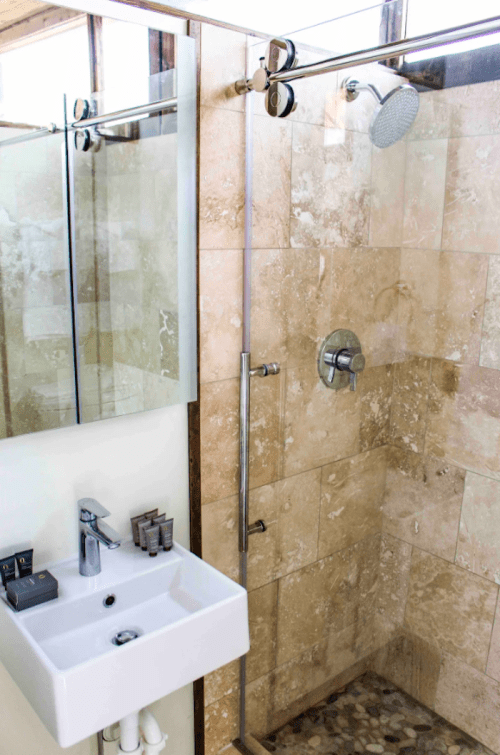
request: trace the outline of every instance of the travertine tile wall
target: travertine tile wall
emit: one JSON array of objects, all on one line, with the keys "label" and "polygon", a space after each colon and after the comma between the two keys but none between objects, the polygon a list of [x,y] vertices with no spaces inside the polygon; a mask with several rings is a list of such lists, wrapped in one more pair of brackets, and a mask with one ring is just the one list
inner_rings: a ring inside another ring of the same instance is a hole
[{"label": "travertine tile wall", "polygon": [[[68,262],[65,219],[61,177],[61,158],[62,136],[54,135],[38,141],[4,147],[0,154],[0,309],[2,320],[1,335],[5,357],[0,383],[0,438],[69,425],[75,423],[75,400],[73,374],[71,316],[68,287]],[[2,128],[2,138],[19,135],[6,130]]]},{"label": "travertine tile wall", "polygon": [[[397,349],[400,243],[392,244],[393,219],[386,220],[385,206],[391,187],[378,184],[372,197],[372,160],[378,160],[367,135],[369,120],[365,98],[348,107],[339,95],[337,74],[296,85],[299,107],[287,120],[271,119],[264,111],[262,98],[255,96],[254,157],[254,210],[252,280],[252,362],[280,361],[281,375],[251,382],[251,519],[264,518],[268,532],[251,538],[248,573],[251,641],[247,667],[247,719],[250,732],[266,733],[304,697],[355,665],[354,676],[364,670],[360,663],[388,638],[374,630],[378,619],[380,540],[392,387]],[[233,82],[245,74],[245,36],[208,25],[202,27],[201,100],[200,296],[201,304],[202,521],[204,558],[236,580],[239,576],[237,523],[239,354],[241,350],[244,205],[244,98],[235,96]],[[317,350],[324,337],[337,328],[350,327],[361,337],[368,365],[356,393],[330,391],[319,382],[316,366]],[[238,735],[238,662],[209,675],[206,681],[206,751],[214,755]],[[381,89],[389,89],[395,78],[376,66],[372,73]],[[383,596],[395,579],[390,572],[381,587]],[[404,167],[392,153],[402,184]]]},{"label": "travertine tile wall", "polygon": [[[384,151],[372,147],[367,134],[373,103],[363,96],[348,106],[339,93],[335,74],[294,84],[300,107],[285,122],[268,118],[259,95],[255,99],[252,362],[279,360],[281,375],[252,383],[251,472],[251,518],[265,518],[269,531],[252,539],[249,557],[249,599],[252,648],[248,657],[247,728],[259,735],[300,710],[301,699],[339,674],[360,673],[367,663],[496,751],[500,752],[500,616],[497,603],[500,580],[500,356],[500,215],[496,200],[500,186],[500,113],[496,82],[422,95],[419,116],[407,139]],[[231,84],[245,72],[244,35],[204,25],[202,32],[201,192],[201,363],[203,556],[234,579],[238,578],[237,521],[238,455],[238,358],[241,347],[244,144],[244,98],[234,97]],[[356,393],[327,391],[318,381],[315,361],[320,340],[338,326],[353,329],[361,339],[368,363]],[[213,755],[238,734],[238,663],[233,663],[206,679],[207,753]],[[355,73],[388,91],[396,82],[378,65]]]},{"label": "travertine tile wall", "polygon": [[500,578],[500,323],[498,299],[500,292],[500,217],[497,199],[500,180],[500,117],[497,81],[422,95],[419,115],[402,150],[407,149],[403,208],[398,212],[399,230],[394,224],[394,239],[402,240],[398,333],[401,362],[396,365],[382,535],[385,550],[392,555],[385,570],[398,580],[392,617],[389,603],[385,603],[383,619],[399,628],[393,641],[379,654],[375,668],[498,753],[500,749],[500,616],[497,603]]}]

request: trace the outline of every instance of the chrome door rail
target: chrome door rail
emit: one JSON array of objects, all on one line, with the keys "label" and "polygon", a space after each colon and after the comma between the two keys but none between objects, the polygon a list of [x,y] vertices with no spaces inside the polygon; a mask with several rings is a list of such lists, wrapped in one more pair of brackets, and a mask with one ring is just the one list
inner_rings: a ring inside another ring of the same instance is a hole
[{"label": "chrome door rail", "polygon": [[106,114],[98,115],[75,122],[69,125],[70,130],[76,130],[88,128],[102,124],[117,121],[127,121],[132,120],[142,115],[145,115],[176,107],[178,102],[177,96],[165,99]]},{"label": "chrome door rail", "polygon": [[25,142],[64,131],[64,127],[58,127],[54,124],[36,130],[29,133],[1,140],[0,141],[0,147],[2,147]]},{"label": "chrome door rail", "polygon": [[[67,130],[72,131],[93,127],[106,123],[111,123],[117,121],[130,121],[140,116],[162,111],[168,109],[176,108],[178,101],[177,97],[169,98],[138,106],[92,117],[68,124]],[[36,139],[50,134],[59,133],[65,130],[65,126],[59,127],[52,123],[49,127],[39,129],[30,133],[2,140],[0,140],[0,147],[6,146]]]},{"label": "chrome door rail", "polygon": [[310,77],[343,69],[361,65],[453,43],[459,41],[491,34],[500,31],[500,18],[499,16],[477,22],[394,42],[365,50],[338,56],[314,63],[297,67],[291,70],[270,73],[268,78],[270,83],[275,82],[290,82],[297,79]]},{"label": "chrome door rail", "polygon": [[242,79],[235,82],[236,92],[241,95],[254,91],[265,92],[274,83],[287,83],[298,79],[307,78],[344,69],[395,58],[410,53],[447,45],[456,42],[500,32],[500,15],[477,22],[394,42],[363,50],[352,53],[340,55],[313,63],[277,71],[271,71],[261,68],[256,71],[251,79]]}]

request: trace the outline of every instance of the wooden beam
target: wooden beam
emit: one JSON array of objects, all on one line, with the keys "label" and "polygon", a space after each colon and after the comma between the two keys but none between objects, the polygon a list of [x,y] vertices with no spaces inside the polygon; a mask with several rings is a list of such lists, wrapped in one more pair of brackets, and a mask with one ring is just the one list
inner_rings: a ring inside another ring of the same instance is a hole
[{"label": "wooden beam", "polygon": [[17,47],[25,43],[28,39],[36,37],[39,38],[52,34],[55,29],[61,25],[70,23],[73,21],[76,25],[83,22],[86,14],[71,9],[49,6],[48,8],[32,15],[22,20],[0,29],[0,49],[3,51]]},{"label": "wooden beam", "polygon": [[87,21],[89,48],[91,82],[91,91],[94,92],[104,91],[104,76],[103,53],[102,31],[103,21],[101,16],[87,15]]}]

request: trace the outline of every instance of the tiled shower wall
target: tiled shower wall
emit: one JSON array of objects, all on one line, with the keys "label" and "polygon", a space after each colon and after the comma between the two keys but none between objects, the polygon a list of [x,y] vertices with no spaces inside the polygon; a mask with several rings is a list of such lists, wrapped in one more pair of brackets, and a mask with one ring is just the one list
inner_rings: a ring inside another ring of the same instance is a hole
[{"label": "tiled shower wall", "polygon": [[403,361],[395,367],[391,433],[383,521],[383,540],[401,580],[392,618],[402,629],[384,652],[379,655],[376,666],[379,671],[497,752],[500,748],[500,618],[497,605],[500,580],[500,222],[497,197],[500,186],[500,85],[499,81],[423,94],[419,114],[407,142],[391,148],[402,156],[393,166],[401,177],[404,164],[404,208],[386,243],[401,244],[400,295],[398,329]]},{"label": "tiled shower wall", "polygon": [[[268,525],[267,533],[251,537],[248,569],[251,645],[247,666],[248,729],[255,733],[267,733],[296,702],[347,669],[355,676],[366,668],[366,657],[385,641],[374,630],[380,591],[379,570],[383,496],[396,340],[400,251],[376,239],[388,228],[383,209],[389,189],[384,185],[372,187],[372,161],[377,173],[381,170],[367,134],[369,105],[363,97],[347,109],[338,96],[337,74],[296,85],[299,107],[288,120],[272,119],[264,111],[262,98],[255,97],[254,156],[255,160],[251,346],[253,364],[279,360],[282,374],[251,382],[251,519],[263,518]],[[204,558],[236,580],[239,576],[238,535],[238,431],[239,357],[242,333],[242,279],[244,212],[244,98],[235,96],[233,84],[245,71],[245,36],[206,25],[202,28],[200,256],[201,304],[202,520]],[[319,344],[333,329],[351,327],[362,341],[368,364],[356,392],[334,392],[322,386],[317,376],[316,361]],[[207,754],[213,755],[238,735],[238,662],[206,678]],[[376,67],[376,83],[387,90],[396,77]],[[382,589],[390,598],[391,583],[385,580]]]},{"label": "tiled shower wall", "polygon": [[[354,677],[371,665],[492,748],[500,752],[500,629],[494,630],[499,563],[495,553],[500,525],[494,502],[500,502],[500,379],[500,323],[498,317],[500,218],[496,202],[500,181],[500,115],[496,83],[422,95],[420,115],[408,139],[383,152],[372,147],[367,133],[374,102],[366,96],[347,106],[338,91],[343,72],[294,84],[300,107],[286,120],[270,119],[256,94],[253,260],[252,277],[252,362],[280,361],[281,375],[252,382],[251,453],[251,520],[263,518],[269,526],[266,534],[251,537],[249,559],[250,652],[247,665],[247,715],[249,732],[267,733],[339,674]],[[245,71],[245,36],[206,25],[202,29],[200,256],[201,316],[202,514],[204,559],[238,580],[238,409],[244,205],[244,98],[233,96],[232,85]],[[348,327],[359,335],[368,364],[355,392],[331,392],[320,384],[316,370],[317,350],[324,336],[338,327]],[[238,735],[238,663],[233,663],[206,678],[206,753],[214,755]],[[398,82],[379,65],[355,70],[386,93]]]}]

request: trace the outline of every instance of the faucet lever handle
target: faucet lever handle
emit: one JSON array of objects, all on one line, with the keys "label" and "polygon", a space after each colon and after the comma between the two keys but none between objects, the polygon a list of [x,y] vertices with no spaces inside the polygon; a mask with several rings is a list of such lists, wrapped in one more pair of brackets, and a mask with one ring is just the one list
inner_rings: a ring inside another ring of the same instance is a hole
[{"label": "faucet lever handle", "polygon": [[83,498],[78,501],[79,517],[80,521],[86,522],[94,520],[97,518],[103,518],[109,516],[110,512],[96,500],[91,498]]}]

